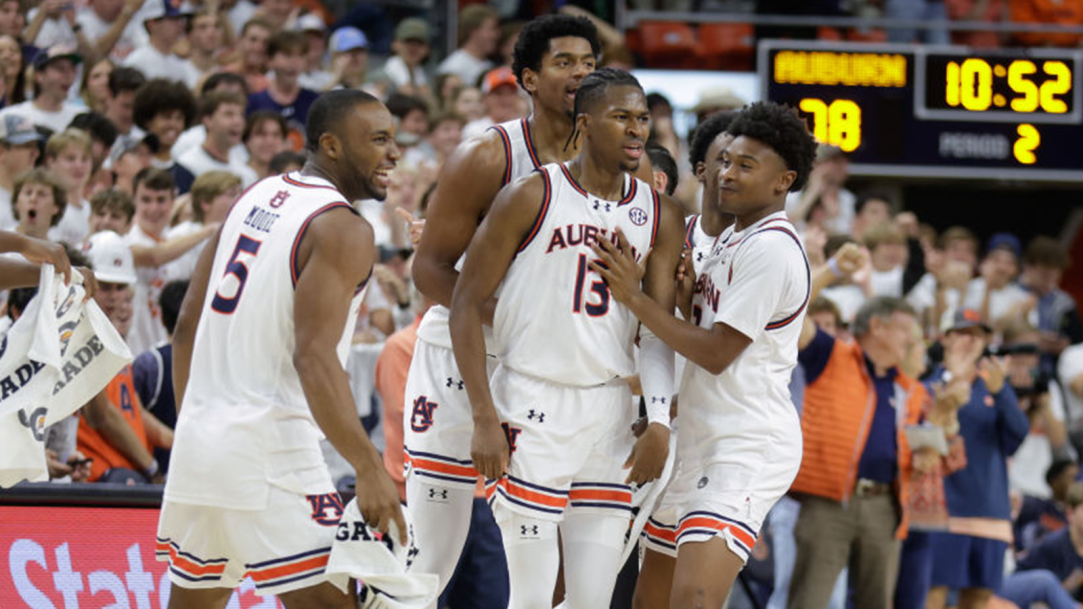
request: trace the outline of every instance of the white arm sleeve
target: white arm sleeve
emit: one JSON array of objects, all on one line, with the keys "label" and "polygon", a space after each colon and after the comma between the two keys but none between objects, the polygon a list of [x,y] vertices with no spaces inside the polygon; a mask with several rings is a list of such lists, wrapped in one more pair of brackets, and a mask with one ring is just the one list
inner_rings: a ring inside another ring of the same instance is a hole
[{"label": "white arm sleeve", "polygon": [[640,379],[649,423],[661,423],[668,428],[670,420],[670,407],[674,389],[674,350],[646,327],[641,325],[640,334]]}]

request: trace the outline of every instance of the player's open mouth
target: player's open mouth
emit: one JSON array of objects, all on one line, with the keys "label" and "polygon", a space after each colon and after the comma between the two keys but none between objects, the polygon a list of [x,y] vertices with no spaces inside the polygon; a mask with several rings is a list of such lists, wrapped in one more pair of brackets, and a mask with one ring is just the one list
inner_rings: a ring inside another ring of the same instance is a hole
[{"label": "player's open mouth", "polygon": [[566,90],[566,96],[569,100],[574,101],[577,91],[578,87],[574,87]]},{"label": "player's open mouth", "polygon": [[386,189],[389,186],[390,182],[389,170],[377,170],[374,175],[378,184]]},{"label": "player's open mouth", "polygon": [[642,144],[637,143],[635,144],[629,144],[624,146],[624,149],[627,155],[633,158],[638,159],[642,156],[643,152],[643,148]]}]

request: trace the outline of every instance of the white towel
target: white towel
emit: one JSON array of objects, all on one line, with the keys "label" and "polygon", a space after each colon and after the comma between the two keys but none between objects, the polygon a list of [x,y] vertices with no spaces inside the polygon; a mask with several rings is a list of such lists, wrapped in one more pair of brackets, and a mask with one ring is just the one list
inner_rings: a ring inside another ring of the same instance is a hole
[{"label": "white towel", "polygon": [[0,448],[0,487],[13,485],[24,479],[35,481],[48,479],[44,455],[44,428],[68,417],[105,387],[132,358],[130,351],[108,319],[92,300],[84,303],[85,292],[81,284],[82,276],[74,273],[72,284],[66,286],[51,265],[43,265],[38,293],[28,304],[24,312],[0,341]]},{"label": "white towel", "polygon": [[354,499],[348,503],[339,524],[326,571],[329,581],[344,591],[348,590],[350,578],[358,580],[364,585],[359,604],[359,609],[422,609],[430,604],[438,594],[438,576],[430,573],[409,573],[410,567],[420,551],[415,544],[413,529],[408,510],[404,507],[403,512],[408,532],[408,544],[401,545],[397,526],[392,523],[390,532],[385,536],[366,524]]}]

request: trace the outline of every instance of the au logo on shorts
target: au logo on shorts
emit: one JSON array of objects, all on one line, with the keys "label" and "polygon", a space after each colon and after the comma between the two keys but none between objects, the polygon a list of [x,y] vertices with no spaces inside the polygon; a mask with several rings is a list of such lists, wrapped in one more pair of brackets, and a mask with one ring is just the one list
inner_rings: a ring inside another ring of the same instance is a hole
[{"label": "au logo on shorts", "polygon": [[329,526],[338,524],[344,511],[344,505],[339,494],[336,492],[319,495],[307,495],[306,498],[310,504],[312,510],[311,517],[314,521],[322,525]]},{"label": "au logo on shorts", "polygon": [[426,432],[433,424],[433,418],[434,410],[438,407],[437,403],[428,401],[426,396],[419,396],[414,402],[411,419],[411,429],[415,432]]},{"label": "au logo on shorts", "polygon": [[515,452],[517,447],[517,440],[522,431],[522,428],[510,426],[508,423],[501,423],[502,428],[504,429],[511,454]]}]

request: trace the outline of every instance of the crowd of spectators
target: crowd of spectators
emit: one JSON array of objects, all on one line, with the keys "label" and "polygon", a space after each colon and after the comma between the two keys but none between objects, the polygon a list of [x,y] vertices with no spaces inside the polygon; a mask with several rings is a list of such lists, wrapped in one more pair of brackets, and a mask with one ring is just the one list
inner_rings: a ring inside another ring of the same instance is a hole
[{"label": "crowd of spectators", "polygon": [[[354,336],[359,414],[372,414],[390,474],[402,484],[403,392],[419,319],[429,304],[411,284],[410,257],[427,201],[444,162],[461,142],[495,124],[529,115],[529,102],[510,67],[519,25],[484,3],[466,4],[458,17],[457,50],[437,62],[431,23],[420,16],[400,19],[379,54],[363,29],[336,21],[314,0],[209,0],[191,5],[161,0],[44,0],[34,8],[19,0],[0,0],[0,229],[66,244],[74,261],[84,254],[102,286],[95,299],[127,341],[136,360],[76,415],[47,434],[50,475],[57,482],[159,483],[166,474],[176,408],[172,396],[170,336],[198,255],[243,189],[262,178],[302,168],[306,113],[321,90],[359,87],[383,99],[396,119],[403,159],[391,177],[387,200],[356,202],[374,230],[380,256]],[[925,606],[945,606],[982,607],[995,595],[1024,606],[1037,597],[1058,608],[1065,594],[1083,601],[1083,489],[1078,462],[1083,449],[1083,324],[1075,302],[1058,284],[1071,259],[1057,238],[997,232],[983,241],[967,226],[938,226],[908,210],[897,190],[850,190],[846,153],[823,145],[807,187],[791,197],[787,210],[802,234],[818,290],[808,309],[819,330],[803,347],[793,386],[795,406],[805,412],[806,459],[793,496],[776,507],[761,544],[774,547],[767,576],[747,589],[773,607],[842,606],[848,584],[859,606]],[[702,182],[693,175],[688,142],[673,131],[672,106],[662,94],[651,94],[653,162],[658,190],[676,193],[691,215],[698,212]],[[953,18],[1041,20],[1044,2],[888,0],[852,8],[902,17],[949,15]],[[599,64],[629,67],[632,59],[616,31],[599,21],[607,51]],[[34,293],[18,289],[3,296],[3,313],[13,322]],[[697,109],[701,119],[744,103],[729,93]],[[1053,20],[1083,23],[1079,2],[1064,0]],[[1078,45],[1078,38],[1045,36],[1018,40],[1031,45]],[[931,424],[945,431],[942,445],[921,434]],[[849,411],[828,399],[840,394],[856,405]],[[846,447],[842,462],[830,457],[830,445]]]}]

